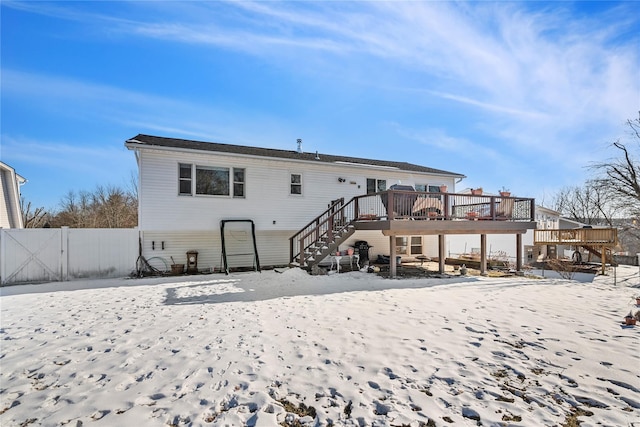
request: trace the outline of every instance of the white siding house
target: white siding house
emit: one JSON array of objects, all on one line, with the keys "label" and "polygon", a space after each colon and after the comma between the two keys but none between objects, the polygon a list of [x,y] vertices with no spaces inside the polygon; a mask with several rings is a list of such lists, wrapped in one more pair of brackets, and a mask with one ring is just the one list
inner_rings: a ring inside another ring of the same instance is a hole
[{"label": "white siding house", "polygon": [[[421,191],[439,191],[440,185],[447,185],[451,192],[464,175],[407,163],[337,156],[311,152],[279,150],[139,135],[126,141],[125,146],[135,152],[139,171],[139,227],[142,237],[142,253],[154,267],[163,267],[167,264],[186,263],[186,251],[198,251],[198,268],[220,268],[222,251],[220,226],[222,220],[239,219],[251,220],[255,224],[257,245],[261,265],[286,265],[289,260],[289,238],[326,209],[332,201],[387,189],[394,184],[410,185]],[[231,224],[226,240],[227,252],[235,256],[229,265],[251,266],[252,255],[237,255],[251,253],[252,244],[249,227],[241,223]],[[388,254],[388,238],[376,231],[357,231],[347,243],[366,239],[372,246],[372,256],[378,252]],[[425,254],[437,246],[437,236],[422,236],[421,252]]]},{"label": "white siding house", "polygon": [[0,202],[0,228],[24,228],[22,213],[20,205],[20,186],[26,182],[26,179],[17,174],[13,168],[0,161],[0,185],[1,189]]}]

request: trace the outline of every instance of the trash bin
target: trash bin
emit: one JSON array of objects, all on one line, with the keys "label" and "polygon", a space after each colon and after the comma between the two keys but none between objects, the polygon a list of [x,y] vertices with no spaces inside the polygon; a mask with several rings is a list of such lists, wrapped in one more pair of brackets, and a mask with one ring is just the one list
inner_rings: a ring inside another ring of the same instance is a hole
[{"label": "trash bin", "polygon": [[400,256],[396,256],[396,264],[397,266],[401,266],[402,257]]},{"label": "trash bin", "polygon": [[184,273],[184,264],[172,264],[171,267],[171,274],[174,275],[180,275]]}]

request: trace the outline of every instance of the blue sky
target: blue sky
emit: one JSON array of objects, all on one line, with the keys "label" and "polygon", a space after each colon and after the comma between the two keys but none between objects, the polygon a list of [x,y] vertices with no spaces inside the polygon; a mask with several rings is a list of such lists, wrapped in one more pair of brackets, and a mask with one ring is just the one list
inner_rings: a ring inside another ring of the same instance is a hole
[{"label": "blue sky", "polygon": [[457,188],[480,187],[491,193],[503,187],[548,205],[558,188],[582,183],[590,174],[587,165],[616,155],[609,143],[625,136],[625,120],[637,118],[640,107],[640,15],[637,2],[464,2],[379,1],[335,2],[124,1],[17,2],[1,1],[1,158],[29,181],[22,188],[22,195],[34,205],[54,209],[68,191],[92,190],[98,185],[129,186],[136,167],[133,153],[124,149],[124,141],[137,133],[294,150],[297,138],[302,138],[304,151],[411,162],[467,175]]}]

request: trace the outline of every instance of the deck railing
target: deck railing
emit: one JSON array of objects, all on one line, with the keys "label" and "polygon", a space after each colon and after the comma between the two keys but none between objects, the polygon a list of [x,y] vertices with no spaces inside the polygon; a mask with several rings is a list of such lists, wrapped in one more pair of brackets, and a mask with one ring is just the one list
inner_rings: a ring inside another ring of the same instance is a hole
[{"label": "deck railing", "polygon": [[392,220],[409,219],[419,220],[430,219],[461,220],[493,220],[534,221],[535,213],[535,206],[534,199],[530,198],[473,195],[452,193],[440,193],[391,190],[387,191],[356,197],[356,205],[357,219],[363,220],[367,219],[371,220],[384,219]]},{"label": "deck railing", "polygon": [[533,198],[506,197],[486,195],[482,196],[452,193],[439,193],[392,190],[354,197],[346,203],[341,199],[330,205],[328,209],[310,222],[290,238],[290,262],[297,260],[303,265],[305,251],[321,240],[331,244],[334,231],[347,226],[355,221],[408,220],[483,220],[506,221],[535,221],[535,203]]},{"label": "deck railing", "polygon": [[578,229],[558,229],[534,230],[534,244],[578,245],[614,246],[617,245],[617,229],[613,228],[582,228]]},{"label": "deck railing", "polygon": [[337,200],[330,205],[328,209],[315,218],[307,224],[299,231],[290,238],[290,262],[294,262],[297,257],[299,264],[304,265],[304,254],[306,250],[321,240],[330,243],[333,238],[333,233],[336,229],[345,227],[354,220],[353,215],[353,198],[346,206],[344,203],[344,198]]}]

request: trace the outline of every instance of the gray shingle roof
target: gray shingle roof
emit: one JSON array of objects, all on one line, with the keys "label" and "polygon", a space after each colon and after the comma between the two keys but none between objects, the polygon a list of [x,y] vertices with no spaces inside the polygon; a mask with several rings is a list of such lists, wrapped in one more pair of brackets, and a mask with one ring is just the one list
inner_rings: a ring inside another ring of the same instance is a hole
[{"label": "gray shingle roof", "polygon": [[137,136],[126,141],[126,145],[130,146],[134,144],[142,146],[172,148],[203,151],[228,153],[264,157],[297,160],[313,162],[357,164],[387,168],[396,168],[403,171],[455,176],[462,178],[466,176],[460,174],[404,162],[400,162],[331,155],[321,153],[305,152],[300,153],[294,150],[285,150],[216,143],[138,134]]}]

